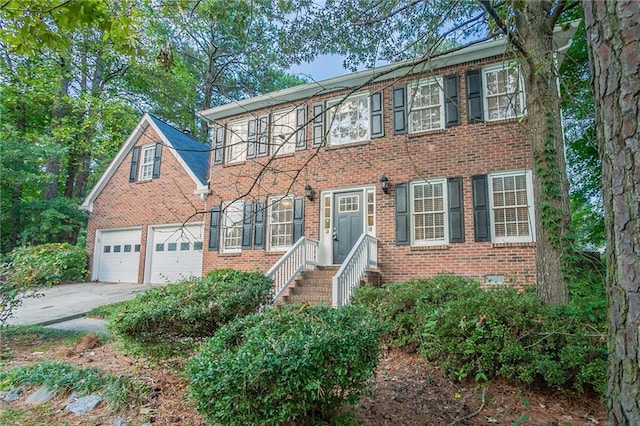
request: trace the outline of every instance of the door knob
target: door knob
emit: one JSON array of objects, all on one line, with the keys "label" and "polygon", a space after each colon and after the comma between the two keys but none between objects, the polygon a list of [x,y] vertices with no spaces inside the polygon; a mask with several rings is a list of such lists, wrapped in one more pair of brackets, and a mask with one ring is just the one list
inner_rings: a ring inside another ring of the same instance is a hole
[{"label": "door knob", "polygon": [[338,241],[337,229],[334,227],[333,231],[332,238],[334,241]]}]

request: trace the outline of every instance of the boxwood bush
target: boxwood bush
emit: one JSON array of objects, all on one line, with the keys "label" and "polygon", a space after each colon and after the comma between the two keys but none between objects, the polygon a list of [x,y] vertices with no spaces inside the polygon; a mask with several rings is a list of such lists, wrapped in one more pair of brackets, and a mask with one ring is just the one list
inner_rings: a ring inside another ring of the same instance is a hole
[{"label": "boxwood bush", "polygon": [[265,313],[242,318],[222,328],[201,347],[201,351],[190,361],[187,370],[191,395],[195,398],[198,410],[212,423],[230,425],[259,424],[263,425],[302,424],[343,424],[348,417],[342,409],[342,404],[355,404],[366,389],[366,382],[374,373],[379,354],[380,322],[374,319],[366,309],[350,306],[337,309],[322,306],[310,307],[293,305],[277,309],[269,309]]},{"label": "boxwood bush", "polygon": [[591,390],[604,393],[606,380],[606,325],[604,321],[606,309],[604,290],[593,289],[588,297],[584,289],[590,283],[582,282],[572,284],[575,302],[563,307],[546,307],[541,304],[532,287],[521,293],[510,286],[502,286],[483,291],[479,283],[461,277],[438,276],[428,280],[409,282],[404,290],[401,283],[382,289],[362,289],[354,299],[357,304],[374,305],[392,332],[389,336],[391,343],[415,349],[429,360],[441,366],[450,377],[460,379],[480,377],[502,377],[520,382],[537,384],[552,388],[581,392]]},{"label": "boxwood bush", "polygon": [[205,277],[193,279],[148,290],[122,306],[112,315],[109,325],[115,334],[127,340],[139,343],[163,344],[189,339],[199,339],[211,336],[221,326],[241,316],[257,312],[259,307],[270,300],[272,281],[259,272],[244,272],[228,269],[210,271]]}]

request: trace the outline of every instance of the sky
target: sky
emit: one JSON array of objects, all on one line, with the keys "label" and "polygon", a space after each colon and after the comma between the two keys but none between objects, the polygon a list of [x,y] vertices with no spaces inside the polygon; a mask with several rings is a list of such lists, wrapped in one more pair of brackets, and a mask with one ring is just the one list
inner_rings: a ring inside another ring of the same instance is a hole
[{"label": "sky", "polygon": [[290,67],[289,71],[297,76],[305,78],[311,81],[316,81],[325,80],[329,78],[345,75],[350,73],[350,71],[344,68],[343,65],[344,57],[337,55],[320,55],[312,63],[304,63]]}]

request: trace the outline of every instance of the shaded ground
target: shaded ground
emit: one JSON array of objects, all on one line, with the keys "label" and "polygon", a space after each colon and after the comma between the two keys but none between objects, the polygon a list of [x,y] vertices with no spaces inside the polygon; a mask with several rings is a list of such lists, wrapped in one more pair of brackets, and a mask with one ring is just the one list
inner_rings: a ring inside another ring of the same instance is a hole
[{"label": "shaded ground", "polygon": [[[478,386],[474,383],[457,383],[443,377],[437,369],[429,366],[417,356],[390,350],[381,361],[376,378],[372,380],[370,396],[364,398],[356,409],[358,421],[372,426],[385,425],[510,425],[518,424],[535,425],[593,425],[604,424],[604,406],[596,397],[573,398],[565,395],[542,393],[497,382]],[[144,383],[152,390],[146,399],[132,402],[131,406],[117,413],[103,405],[87,415],[75,415],[64,412],[64,395],[42,408],[27,407],[22,401],[10,403],[0,402],[0,410],[27,410],[32,423],[25,424],[111,425],[115,419],[123,419],[131,426],[151,422],[155,425],[204,425],[201,417],[196,413],[186,395],[186,381],[176,372],[175,365],[152,365],[147,361],[129,356],[111,342],[104,343],[98,342],[96,347],[85,347],[81,344],[66,346],[43,346],[43,342],[33,338],[18,340],[6,339],[0,342],[1,353],[10,354],[0,365],[2,369],[53,358],[88,367],[97,367],[114,374],[128,376]]]}]

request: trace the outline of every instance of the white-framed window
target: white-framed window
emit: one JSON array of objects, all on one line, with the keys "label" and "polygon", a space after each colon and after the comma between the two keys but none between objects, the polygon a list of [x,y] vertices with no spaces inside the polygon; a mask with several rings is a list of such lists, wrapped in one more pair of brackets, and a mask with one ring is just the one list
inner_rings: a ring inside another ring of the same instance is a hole
[{"label": "white-framed window", "polygon": [[271,129],[271,145],[272,155],[279,155],[292,153],[295,151],[296,143],[296,139],[295,135],[297,128],[297,113],[295,109],[288,109],[275,112],[272,114]]},{"label": "white-framed window", "polygon": [[226,163],[231,163],[244,161],[246,158],[246,154],[248,131],[248,122],[247,118],[242,120],[236,121],[229,123],[227,131],[226,143],[225,147],[226,151],[225,156]]},{"label": "white-framed window", "polygon": [[152,179],[155,153],[156,145],[149,145],[141,148],[141,153],[140,170],[139,174],[140,178],[139,180],[148,180]]},{"label": "white-framed window", "polygon": [[268,216],[269,220],[267,233],[268,239],[268,249],[274,251],[281,251],[289,249],[293,243],[293,215],[294,201],[292,197],[286,196],[281,197],[273,197],[268,200]]},{"label": "white-framed window", "polygon": [[339,145],[363,141],[370,139],[370,116],[369,93],[358,93],[345,99],[340,98],[329,100],[327,103],[329,123],[329,130],[328,141],[329,145]]},{"label": "white-framed window", "polygon": [[241,251],[243,227],[243,202],[239,200],[232,203],[226,203],[223,209],[222,222],[222,252],[237,252]]},{"label": "white-framed window", "polygon": [[506,119],[520,116],[524,114],[525,107],[524,98],[524,86],[519,68],[514,65],[505,64],[494,67],[487,68],[483,70],[484,103],[485,117],[487,121]]},{"label": "white-framed window", "polygon": [[489,175],[489,187],[491,208],[492,242],[534,242],[535,229],[534,224],[533,193],[531,171],[517,171],[494,173]]},{"label": "white-framed window", "polygon": [[438,77],[414,82],[408,85],[409,103],[409,115],[408,120],[410,133],[415,133],[432,130],[443,129],[445,124],[444,113],[444,95],[442,78]]},{"label": "white-framed window", "polygon": [[448,232],[447,197],[447,183],[446,179],[429,179],[431,180],[414,182],[411,185],[411,225],[412,231],[411,242],[414,246],[437,245],[448,244],[449,237]]}]

